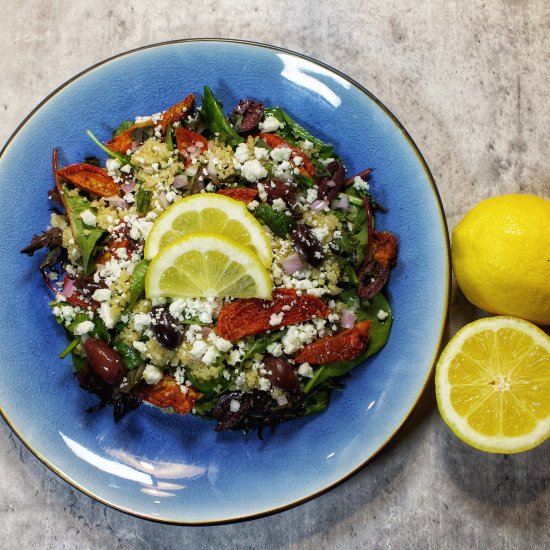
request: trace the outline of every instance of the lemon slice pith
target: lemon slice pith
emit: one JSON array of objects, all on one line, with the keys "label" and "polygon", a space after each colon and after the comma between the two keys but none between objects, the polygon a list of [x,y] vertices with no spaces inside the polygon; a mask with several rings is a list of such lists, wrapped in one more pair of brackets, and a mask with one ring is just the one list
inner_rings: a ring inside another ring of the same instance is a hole
[{"label": "lemon slice pith", "polygon": [[241,244],[257,254],[265,267],[270,267],[272,259],[272,253],[269,239],[261,225],[248,210],[244,203],[231,198],[213,193],[199,193],[179,200],[166,209],[155,222],[147,238],[144,251],[145,258],[150,260],[154,258],[161,249],[182,236],[196,232],[218,233]]},{"label": "lemon slice pith", "polygon": [[174,241],[163,248],[154,258],[148,268],[145,280],[145,290],[147,298],[223,297],[246,298],[253,297],[271,299],[272,285],[269,274],[257,255],[242,245],[221,235],[213,233],[192,233]]},{"label": "lemon slice pith", "polygon": [[532,323],[511,317],[497,316],[478,320],[462,328],[450,341],[438,361],[435,378],[438,407],[445,422],[461,440],[483,451],[501,453],[515,453],[535,447],[550,436],[550,337]]}]

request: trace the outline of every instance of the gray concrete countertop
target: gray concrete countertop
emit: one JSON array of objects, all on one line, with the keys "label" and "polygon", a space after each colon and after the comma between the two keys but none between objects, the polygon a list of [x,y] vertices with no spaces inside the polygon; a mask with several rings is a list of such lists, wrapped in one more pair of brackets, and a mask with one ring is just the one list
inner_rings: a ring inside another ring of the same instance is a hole
[{"label": "gray concrete countertop", "polygon": [[[4,143],[27,113],[52,90],[78,72],[111,55],[154,42],[189,37],[231,37],[266,42],[310,55],[341,70],[367,87],[393,111],[416,140],[436,178],[451,229],[468,209],[487,196],[512,192],[531,192],[550,198],[550,108],[548,90],[550,79],[550,4],[545,0],[429,0],[411,3],[404,0],[293,1],[215,0],[190,3],[170,1],[113,3],[109,0],[2,1],[0,44],[2,75],[0,86],[0,143]],[[0,545],[4,548],[347,548],[549,548],[550,479],[549,442],[523,455],[502,456],[480,453],[464,445],[452,435],[438,415],[431,383],[407,425],[385,450],[356,476],[323,496],[284,513],[251,522],[215,527],[173,527],[140,520],[109,508],[80,493],[50,471],[21,444],[4,422],[0,421]],[[455,292],[449,334],[477,315]]]}]

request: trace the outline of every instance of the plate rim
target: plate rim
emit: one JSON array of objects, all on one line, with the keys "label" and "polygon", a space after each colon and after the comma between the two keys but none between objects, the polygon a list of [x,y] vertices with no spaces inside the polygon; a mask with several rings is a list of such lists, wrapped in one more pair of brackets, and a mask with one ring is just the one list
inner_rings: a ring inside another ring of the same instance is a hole
[{"label": "plate rim", "polygon": [[74,81],[99,67],[119,58],[141,51],[169,45],[191,43],[231,43],[271,50],[291,55],[306,60],[326,69],[347,81],[380,107],[401,132],[419,161],[426,176],[437,205],[438,212],[444,232],[446,267],[446,276],[444,309],[439,331],[438,342],[429,368],[423,381],[419,392],[410,408],[400,423],[365,461],[334,482],[310,494],[286,504],[244,516],[225,519],[202,521],[176,520],[148,515],[107,501],[74,480],[46,459],[42,454],[35,450],[17,430],[0,405],[0,415],[11,430],[32,454],[54,473],[80,492],[109,507],[134,517],[157,523],[172,525],[199,526],[225,525],[258,519],[280,513],[305,503],[326,493],[353,477],[376,457],[402,429],[409,419],[425,392],[434,370],[437,359],[443,346],[445,330],[449,321],[451,294],[451,271],[449,231],[444,208],[434,177],[422,153],[409,133],[394,114],[389,110],[383,102],[365,87],[343,72],[310,56],[289,49],[260,42],[231,38],[202,37],[198,38],[176,39],[148,44],[119,53],[98,62],[81,71],[61,84],[51,92],[32,109],[12,133],[0,151],[0,159],[23,127],[49,100]]}]

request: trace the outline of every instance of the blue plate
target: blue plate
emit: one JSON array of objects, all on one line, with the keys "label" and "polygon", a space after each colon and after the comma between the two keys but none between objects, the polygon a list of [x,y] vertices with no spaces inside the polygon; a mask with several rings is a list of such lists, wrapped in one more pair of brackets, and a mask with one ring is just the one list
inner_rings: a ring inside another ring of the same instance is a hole
[{"label": "blue plate", "polygon": [[[369,92],[343,74],[309,58],[291,52],[259,44],[217,40],[191,40],[156,45],[117,56],[81,73],[54,92],[28,116],[2,151],[0,160],[1,210],[0,232],[3,249],[0,268],[2,308],[0,316],[0,411],[15,433],[45,464],[77,488],[104,503],[137,516],[167,522],[193,524],[227,522],[264,515],[285,509],[318,495],[356,472],[387,443],[408,417],[427,382],[440,345],[448,309],[450,273],[446,223],[435,183],[418,149],[395,117]],[[164,414],[159,410],[144,405],[115,425],[110,408],[92,415],[84,412],[96,399],[77,387],[69,362],[56,358],[65,345],[65,337],[46,305],[51,298],[37,270],[41,254],[29,259],[18,251],[49,223],[48,189],[52,187],[51,150],[58,147],[62,166],[99,153],[84,131],[89,128],[104,142],[121,120],[162,111],[194,90],[200,96],[205,83],[210,86],[229,112],[241,98],[258,98],[270,106],[281,106],[313,133],[333,143],[345,162],[349,175],[371,166],[375,169],[371,187],[377,200],[389,209],[387,214],[377,215],[377,227],[389,229],[400,238],[399,259],[387,291],[395,319],[387,347],[348,377],[344,391],[336,393],[326,413],[266,430],[262,441],[255,433],[215,433],[213,422]]]}]

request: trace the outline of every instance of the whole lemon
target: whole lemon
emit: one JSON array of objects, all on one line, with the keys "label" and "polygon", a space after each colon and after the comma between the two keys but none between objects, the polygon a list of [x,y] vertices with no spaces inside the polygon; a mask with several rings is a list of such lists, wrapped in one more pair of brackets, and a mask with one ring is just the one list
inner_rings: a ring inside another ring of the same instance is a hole
[{"label": "whole lemon", "polygon": [[509,194],[486,199],[469,211],[452,232],[452,256],[453,268],[457,282],[467,299],[475,305],[491,313],[515,316],[542,325],[550,325],[550,201],[537,196],[524,194]]}]

